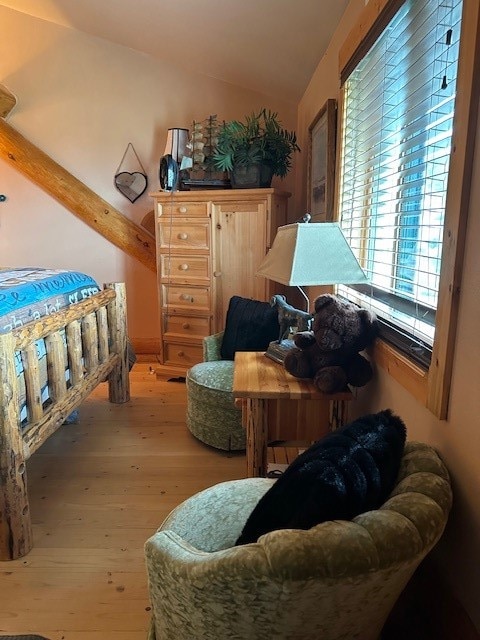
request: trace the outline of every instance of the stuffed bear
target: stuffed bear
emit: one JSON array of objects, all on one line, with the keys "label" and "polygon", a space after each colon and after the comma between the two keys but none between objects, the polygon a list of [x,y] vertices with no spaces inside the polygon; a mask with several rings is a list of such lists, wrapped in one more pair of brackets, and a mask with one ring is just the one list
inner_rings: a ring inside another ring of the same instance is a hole
[{"label": "stuffed bear", "polygon": [[373,372],[369,361],[359,353],[373,342],[378,333],[378,321],[373,313],[354,304],[331,294],[323,294],[316,299],[314,305],[315,312],[313,317],[312,330],[297,332],[294,337],[295,346],[287,354],[284,361],[284,368],[297,378],[312,378],[317,388],[324,393],[333,393],[344,390],[350,385],[357,387],[364,386],[371,379]]}]

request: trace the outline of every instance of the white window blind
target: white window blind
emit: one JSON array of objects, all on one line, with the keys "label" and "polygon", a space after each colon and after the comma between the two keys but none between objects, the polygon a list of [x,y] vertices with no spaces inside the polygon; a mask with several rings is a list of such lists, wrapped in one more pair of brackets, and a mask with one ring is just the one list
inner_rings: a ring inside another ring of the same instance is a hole
[{"label": "white window blind", "polygon": [[420,362],[427,364],[433,343],[441,261],[443,229],[454,113],[462,5],[462,0],[406,0],[365,55],[353,68],[345,80],[339,185],[339,215],[342,228],[370,281],[368,285],[352,288],[341,288],[340,292],[373,309],[382,321],[382,333]]}]

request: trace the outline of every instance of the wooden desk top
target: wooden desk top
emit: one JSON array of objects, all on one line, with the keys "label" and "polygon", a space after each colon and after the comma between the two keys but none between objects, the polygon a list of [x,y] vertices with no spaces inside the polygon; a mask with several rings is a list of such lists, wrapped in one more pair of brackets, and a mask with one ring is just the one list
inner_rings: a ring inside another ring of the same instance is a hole
[{"label": "wooden desk top", "polygon": [[266,356],[264,352],[236,352],[235,359],[233,389],[233,394],[235,398],[288,399],[328,399],[328,401],[341,400],[350,400],[352,396],[350,390],[333,394],[324,394],[315,387],[311,379],[303,379],[297,378],[288,373],[283,366]]}]

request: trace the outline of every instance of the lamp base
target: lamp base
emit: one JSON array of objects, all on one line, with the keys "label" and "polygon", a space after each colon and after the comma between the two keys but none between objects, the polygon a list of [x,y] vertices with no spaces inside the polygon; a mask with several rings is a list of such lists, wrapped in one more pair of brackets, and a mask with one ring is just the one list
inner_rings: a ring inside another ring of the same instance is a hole
[{"label": "lamp base", "polygon": [[295,344],[292,340],[284,339],[279,342],[275,341],[270,342],[266,352],[265,353],[266,356],[278,363],[283,364],[285,357],[289,350],[295,346]]}]

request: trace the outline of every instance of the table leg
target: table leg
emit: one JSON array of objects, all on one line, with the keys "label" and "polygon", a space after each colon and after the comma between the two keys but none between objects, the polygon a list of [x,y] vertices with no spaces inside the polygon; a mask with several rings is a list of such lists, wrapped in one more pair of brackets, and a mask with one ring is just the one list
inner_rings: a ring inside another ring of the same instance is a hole
[{"label": "table leg", "polygon": [[247,448],[246,452],[247,468],[247,477],[262,477],[266,476],[267,470],[267,434],[268,430],[267,419],[267,402],[262,399],[253,399],[247,398],[244,407],[244,425],[246,429]]}]

